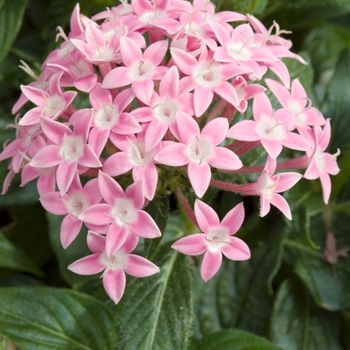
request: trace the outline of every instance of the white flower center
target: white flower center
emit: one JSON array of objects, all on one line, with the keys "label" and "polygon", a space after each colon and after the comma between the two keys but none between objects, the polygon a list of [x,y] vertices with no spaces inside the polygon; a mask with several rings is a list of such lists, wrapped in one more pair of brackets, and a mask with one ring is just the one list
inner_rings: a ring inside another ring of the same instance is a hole
[{"label": "white flower center", "polygon": [[232,57],[236,60],[242,61],[246,61],[250,59],[251,55],[251,51],[244,46],[244,45],[237,43],[238,44],[233,44],[228,46],[227,49],[228,52],[231,57]]},{"label": "white flower center", "polygon": [[75,217],[78,218],[78,217],[89,205],[87,198],[81,193],[75,193],[73,194],[72,194],[67,202],[67,208],[70,214]]},{"label": "white flower center", "polygon": [[121,226],[125,225],[124,224],[128,225],[134,222],[135,221],[137,212],[131,200],[125,199],[121,198],[123,199],[117,199],[112,210],[111,214],[115,219],[116,222]]},{"label": "white flower center", "polygon": [[258,131],[261,135],[263,138],[270,139],[274,139],[278,140],[284,137],[285,134],[287,130],[287,128],[284,124],[278,123],[279,122],[275,119],[270,118],[266,117],[262,117],[259,121],[257,127]]},{"label": "white flower center", "polygon": [[153,20],[154,19],[164,17],[166,16],[164,12],[157,9],[158,10],[152,11],[147,11],[143,13],[139,16],[139,19],[144,22],[147,23]]},{"label": "white flower center", "polygon": [[123,250],[119,250],[114,253],[111,257],[108,257],[106,253],[101,254],[100,260],[102,264],[106,266],[107,270],[111,270],[113,271],[125,269],[128,261],[128,256]]},{"label": "white flower center", "polygon": [[227,243],[228,234],[226,230],[222,228],[214,228],[216,229],[212,229],[207,233],[206,238],[206,243],[209,250],[213,252],[220,250]]},{"label": "white flower center", "polygon": [[108,104],[104,104],[97,112],[94,116],[94,122],[95,126],[101,129],[107,128],[111,128],[117,123],[119,116],[119,114],[113,105]]},{"label": "white flower center", "polygon": [[199,64],[194,73],[194,76],[197,83],[208,87],[213,87],[218,86],[222,79],[221,68],[221,67],[219,63],[212,61],[204,61]]},{"label": "white flower center", "polygon": [[314,155],[314,158],[316,162],[317,168],[321,171],[323,171],[325,166],[325,161],[323,153],[318,147]]},{"label": "white flower center", "polygon": [[130,147],[128,153],[129,158],[132,163],[137,166],[145,167],[148,164],[153,160],[154,152],[152,151],[145,152],[145,146],[144,142],[139,142],[141,141],[134,142],[130,141]]},{"label": "white flower center", "polygon": [[59,153],[64,160],[71,161],[71,162],[76,161],[83,155],[84,143],[81,137],[79,136],[67,136],[65,133],[63,140]]},{"label": "white flower center", "polygon": [[201,164],[203,161],[207,161],[212,155],[212,147],[209,141],[203,138],[197,137],[196,136],[189,144],[187,149],[187,153],[191,161],[194,162]]},{"label": "white flower center", "polygon": [[47,98],[45,98],[44,105],[41,111],[41,115],[51,117],[55,117],[57,114],[65,109],[66,102],[63,97],[62,97],[58,95],[54,95]]},{"label": "white flower center", "polygon": [[142,61],[140,61],[131,66],[129,72],[129,76],[134,80],[144,80],[149,78],[153,76],[154,71],[154,67],[151,63]]},{"label": "white flower center", "polygon": [[176,119],[176,114],[179,109],[178,104],[171,99],[167,97],[167,98],[158,104],[154,107],[154,113],[157,119],[167,124],[172,124]]},{"label": "white flower center", "polygon": [[264,170],[258,178],[257,180],[257,184],[258,190],[262,196],[266,199],[270,201],[273,199],[274,193],[274,189],[276,185],[276,181],[275,183],[270,176],[269,177],[268,171]]},{"label": "white flower center", "polygon": [[96,46],[96,50],[91,58],[99,60],[109,61],[113,60],[113,50],[105,47],[103,48]]}]

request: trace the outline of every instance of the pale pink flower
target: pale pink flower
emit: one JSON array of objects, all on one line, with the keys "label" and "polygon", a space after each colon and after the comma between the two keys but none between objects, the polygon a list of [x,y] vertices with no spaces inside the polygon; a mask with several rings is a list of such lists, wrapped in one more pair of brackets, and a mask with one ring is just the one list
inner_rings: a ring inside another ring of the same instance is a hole
[{"label": "pale pink flower", "polygon": [[132,169],[132,176],[134,181],[143,180],[145,197],[149,200],[153,199],[157,187],[158,179],[158,172],[154,162],[154,156],[162,149],[160,144],[153,148],[146,150],[145,139],[145,135],[143,131],[142,133],[137,134],[137,137],[132,134],[128,136],[113,136],[111,139],[114,145],[118,147],[121,151],[110,156],[105,162],[103,166],[103,171],[111,176],[117,176],[126,173]]},{"label": "pale pink flower", "polygon": [[110,176],[100,171],[98,177],[98,181],[100,192],[105,203],[97,204],[90,206],[79,215],[79,219],[88,224],[97,225],[109,225],[106,240],[106,251],[109,256],[121,245],[130,234],[134,234],[141,237],[148,238],[155,238],[161,236],[160,230],[150,215],[142,209],[144,205],[144,200],[143,183],[141,179],[131,185],[124,191],[120,185]]},{"label": "pale pink flower", "polygon": [[198,197],[202,197],[208,188],[211,177],[211,171],[210,166],[220,169],[231,170],[236,170],[242,167],[242,163],[236,154],[226,148],[218,146],[225,139],[229,127],[227,119],[223,118],[218,118],[211,121],[200,131],[199,127],[195,120],[191,117],[187,117],[184,115],[178,115],[178,122],[179,136],[181,143],[170,143],[153,157],[159,163],[172,166],[177,166],[188,165],[188,176],[194,191]]},{"label": "pale pink flower", "polygon": [[104,78],[102,85],[103,88],[107,88],[109,89],[123,87],[131,84],[132,91],[139,100],[147,104],[150,100],[154,89],[154,80],[158,80],[164,75],[168,68],[164,66],[159,66],[165,56],[168,46],[168,42],[165,40],[158,41],[149,46],[142,54],[141,50],[133,40],[127,37],[120,37],[120,49],[123,63],[125,64],[125,67],[120,66],[110,71]]},{"label": "pale pink flower", "polygon": [[232,237],[240,228],[244,220],[244,207],[242,202],[229,211],[221,222],[220,221],[216,212],[207,204],[197,199],[195,203],[194,211],[201,233],[197,233],[186,236],[173,243],[172,248],[186,255],[195,256],[205,253],[203,259],[200,270],[201,277],[206,282],[214,276],[220,268],[222,261],[222,254],[231,260],[238,261],[246,260],[250,258],[250,250],[246,243],[237,237]]},{"label": "pale pink flower", "polygon": [[285,86],[278,82],[271,79],[265,79],[267,85],[276,97],[282,106],[283,107],[291,111],[295,115],[296,121],[296,127],[299,131],[313,125],[325,125],[325,120],[321,113],[315,108],[311,106],[311,100],[308,98],[304,88],[300,83],[299,79],[294,79],[292,83],[290,92]]},{"label": "pale pink flower", "polygon": [[279,173],[273,176],[276,168],[276,161],[268,156],[265,167],[261,174],[258,178],[256,182],[257,190],[260,196],[260,216],[263,217],[270,211],[270,206],[271,204],[278,208],[290,221],[292,218],[290,208],[286,200],[279,193],[287,190],[294,186],[302,177],[302,175],[298,173],[292,172]]},{"label": "pale pink flower", "polygon": [[65,194],[73,180],[77,170],[85,171],[88,168],[100,168],[102,165],[92,148],[87,142],[88,134],[92,118],[92,110],[88,109],[81,109],[73,114],[71,118],[77,120],[74,126],[74,132],[65,124],[45,118],[41,118],[41,126],[44,133],[52,143],[40,150],[33,158],[29,164],[35,168],[47,168],[57,166],[56,175],[57,184],[61,195]]},{"label": "pale pink flower", "polygon": [[74,262],[68,266],[68,269],[80,275],[93,275],[103,271],[102,277],[103,285],[109,297],[117,304],[123,296],[126,283],[126,278],[125,273],[135,277],[147,277],[159,272],[159,268],[154,264],[145,258],[134,254],[129,254],[136,248],[138,241],[138,237],[134,235],[130,235],[122,243],[119,248],[112,251],[112,254],[107,254],[106,249],[106,238],[103,236],[89,230],[87,237],[87,244],[89,248],[93,253]]},{"label": "pale pink flower", "polygon": [[23,116],[19,122],[20,125],[30,125],[40,123],[40,117],[51,119],[56,119],[67,110],[76,96],[78,92],[70,91],[63,92],[60,85],[60,80],[62,76],[63,72],[57,72],[50,78],[49,89],[49,93],[34,86],[26,86],[22,85],[21,88],[24,95],[37,106],[31,109]]},{"label": "pale pink flower", "polygon": [[40,197],[39,199],[43,207],[49,212],[55,215],[66,215],[61,223],[60,234],[60,239],[62,246],[66,249],[74,240],[78,235],[82,227],[83,223],[78,217],[85,209],[92,205],[100,202],[102,198],[98,188],[97,179],[92,179],[83,186],[81,184],[80,179],[77,173],[64,197],[57,191],[47,193]]},{"label": "pale pink flower", "polygon": [[291,132],[295,127],[295,116],[289,109],[280,109],[276,111],[273,111],[270,100],[265,93],[260,93],[254,97],[253,104],[253,114],[254,120],[244,120],[239,122],[232,126],[228,132],[227,137],[244,141],[256,141],[260,140],[262,145],[265,149],[271,158],[276,158],[281,153],[283,146],[296,150],[306,151],[311,149],[309,142],[303,137],[297,133]]},{"label": "pale pink flower", "polygon": [[331,182],[329,174],[332,175],[337,175],[340,170],[337,163],[337,157],[340,153],[339,148],[336,154],[332,154],[325,152],[329,144],[331,136],[330,120],[328,118],[323,129],[319,126],[314,126],[314,132],[309,131],[304,135],[309,137],[310,141],[313,141],[313,149],[311,154],[309,157],[309,164],[303,177],[311,180],[320,178],[323,192],[323,199],[325,204],[328,204],[331,191]]},{"label": "pale pink flower", "polygon": [[187,75],[182,80],[182,86],[185,91],[189,91],[194,90],[194,103],[195,115],[199,118],[208,108],[213,100],[215,93],[230,103],[235,106],[239,105],[239,101],[236,90],[233,87],[227,80],[235,76],[243,74],[248,72],[246,68],[242,68],[233,63],[220,63],[213,59],[213,52],[208,51],[205,47],[199,57],[198,61],[189,53],[177,48],[171,48],[171,54],[174,61],[180,71]]}]

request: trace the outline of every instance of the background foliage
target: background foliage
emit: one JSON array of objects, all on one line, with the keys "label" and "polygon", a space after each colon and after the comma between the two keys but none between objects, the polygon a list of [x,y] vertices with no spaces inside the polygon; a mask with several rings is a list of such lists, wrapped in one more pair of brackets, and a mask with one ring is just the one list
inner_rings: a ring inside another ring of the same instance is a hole
[{"label": "background foliage", "polygon": [[[286,61],[294,77],[300,77],[314,103],[326,118],[332,118],[333,137],[329,151],[334,154],[340,148],[339,164],[341,172],[333,181],[333,191],[330,204],[324,207],[319,181],[302,181],[286,194],[293,213],[293,221],[288,223],[276,209],[263,219],[258,217],[257,202],[245,198],[246,220],[239,234],[251,246],[252,260],[237,263],[226,260],[217,276],[205,284],[199,278],[197,269],[198,261],[188,259],[169,248],[171,242],[189,227],[187,221],[175,209],[167,216],[169,203],[163,198],[148,209],[161,227],[166,227],[163,241],[144,246],[144,254],[161,267],[161,273],[146,279],[128,281],[126,294],[117,306],[112,304],[102,288],[99,276],[86,278],[72,274],[65,268],[69,263],[84,255],[87,248],[83,234],[65,251],[60,247],[58,235],[61,218],[46,214],[38,202],[35,183],[19,189],[19,179],[15,180],[6,196],[0,198],[0,349],[14,342],[22,349],[261,349],[311,350],[350,349],[350,260],[340,257],[333,265],[323,259],[327,230],[335,234],[338,250],[350,245],[350,0],[300,0],[289,2],[278,0],[216,0],[217,10],[234,10],[255,15],[269,27],[275,19],[281,28],[294,31],[288,37],[294,42],[293,50],[302,54],[308,62],[308,66]],[[59,25],[67,29],[74,4],[71,0],[0,0],[0,144],[14,137],[14,130],[4,128],[14,120],[10,110],[20,93],[19,85],[31,82],[30,78],[18,68],[19,60],[25,60],[37,73],[46,56],[55,46],[55,28]],[[219,193],[212,202],[223,216],[240,198],[228,193]],[[113,0],[81,0],[81,12],[89,16],[113,4]],[[7,173],[7,162],[0,163],[0,184]]]}]

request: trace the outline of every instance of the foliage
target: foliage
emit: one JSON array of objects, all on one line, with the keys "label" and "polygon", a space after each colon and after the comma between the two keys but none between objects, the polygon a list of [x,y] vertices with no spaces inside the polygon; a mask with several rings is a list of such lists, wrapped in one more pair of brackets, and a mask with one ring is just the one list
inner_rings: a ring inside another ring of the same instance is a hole
[{"label": "foliage", "polygon": [[[118,305],[112,304],[102,287],[98,275],[88,278],[72,274],[65,268],[88,251],[83,235],[65,250],[60,246],[58,234],[61,218],[48,215],[37,202],[38,195],[34,185],[19,188],[20,178],[15,178],[8,193],[0,198],[0,331],[3,339],[15,342],[22,349],[209,349],[283,349],[287,350],[350,349],[350,261],[336,252],[350,246],[350,18],[350,4],[346,0],[328,1],[217,0],[217,10],[232,10],[257,15],[268,28],[275,19],[282,29],[295,31],[287,37],[294,43],[293,50],[300,52],[309,63],[306,67],[286,59],[292,77],[299,77],[305,84],[315,105],[326,117],[332,119],[333,135],[329,151],[334,154],[340,148],[339,165],[342,171],[333,180],[333,192],[328,205],[323,205],[320,182],[302,180],[285,195],[291,206],[293,220],[287,222],[276,209],[263,219],[258,218],[257,202],[249,197],[245,198],[246,218],[239,235],[251,247],[252,259],[244,262],[225,261],[219,273],[206,284],[198,278],[199,259],[189,258],[169,248],[175,240],[194,227],[174,204],[174,198],[159,198],[160,207],[151,206],[147,209],[164,233],[162,238],[144,244],[144,255],[163,268],[160,273],[146,279],[129,278],[124,298]],[[20,1],[0,0],[0,144],[14,137],[14,129],[3,129],[9,123],[13,123],[11,108],[18,98],[20,84],[31,81],[17,66],[23,59],[38,73],[42,62],[54,46],[55,28],[59,25],[67,29],[74,4],[67,0],[36,0]],[[222,217],[238,203],[238,195],[221,191],[206,196]],[[109,0],[81,1],[81,12],[89,16],[114,3]],[[331,262],[325,261],[326,237],[331,232],[336,239]],[[0,162],[0,184],[6,176],[8,161]],[[255,149],[248,157],[251,163],[260,159]]]}]

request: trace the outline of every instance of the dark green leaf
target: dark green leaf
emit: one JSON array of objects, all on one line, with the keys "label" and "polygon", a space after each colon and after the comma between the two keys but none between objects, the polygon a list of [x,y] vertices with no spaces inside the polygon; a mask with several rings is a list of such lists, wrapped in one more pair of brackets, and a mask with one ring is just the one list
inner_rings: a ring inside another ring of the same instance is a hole
[{"label": "dark green leaf", "polygon": [[159,251],[154,261],[160,268],[160,273],[156,275],[142,279],[132,279],[127,285],[125,294],[117,307],[116,312],[117,331],[119,336],[118,349],[141,349],[145,350],[186,349],[190,337],[193,318],[192,293],[191,286],[191,274],[188,265],[187,257],[171,249],[168,244]]},{"label": "dark green leaf", "polygon": [[191,344],[190,350],[256,350],[283,350],[270,342],[263,338],[247,332],[239,330],[225,330],[217,333],[213,333],[205,337],[201,340],[195,343]]},{"label": "dark green leaf", "polygon": [[270,337],[273,343],[285,350],[339,350],[343,348],[339,345],[338,335],[339,322],[336,315],[321,309],[314,305],[306,290],[303,287],[295,278],[284,282],[279,289],[277,297],[274,306],[273,315],[271,321],[271,328]]},{"label": "dark green leaf", "polygon": [[27,2],[27,0],[18,0],[14,1],[8,0],[3,1],[5,2],[1,2],[0,15],[0,61],[5,57],[9,50],[13,42],[16,37],[21,25],[24,12]]},{"label": "dark green leaf", "polygon": [[28,272],[40,277],[43,276],[43,273],[36,265],[26,254],[11,243],[1,231],[0,234],[0,267],[5,268],[13,269],[14,270]]},{"label": "dark green leaf", "polygon": [[222,11],[226,10],[240,12],[238,13],[246,14],[261,13],[264,9],[266,6],[268,2],[267,0],[214,0],[215,5],[217,6],[216,10],[218,11]]},{"label": "dark green leaf", "polygon": [[15,341],[21,348],[31,350],[47,350],[51,349],[84,350],[115,350],[116,336],[113,324],[113,317],[108,308],[96,300],[83,294],[67,290],[41,287],[34,287],[30,288],[0,288],[0,333]]}]

